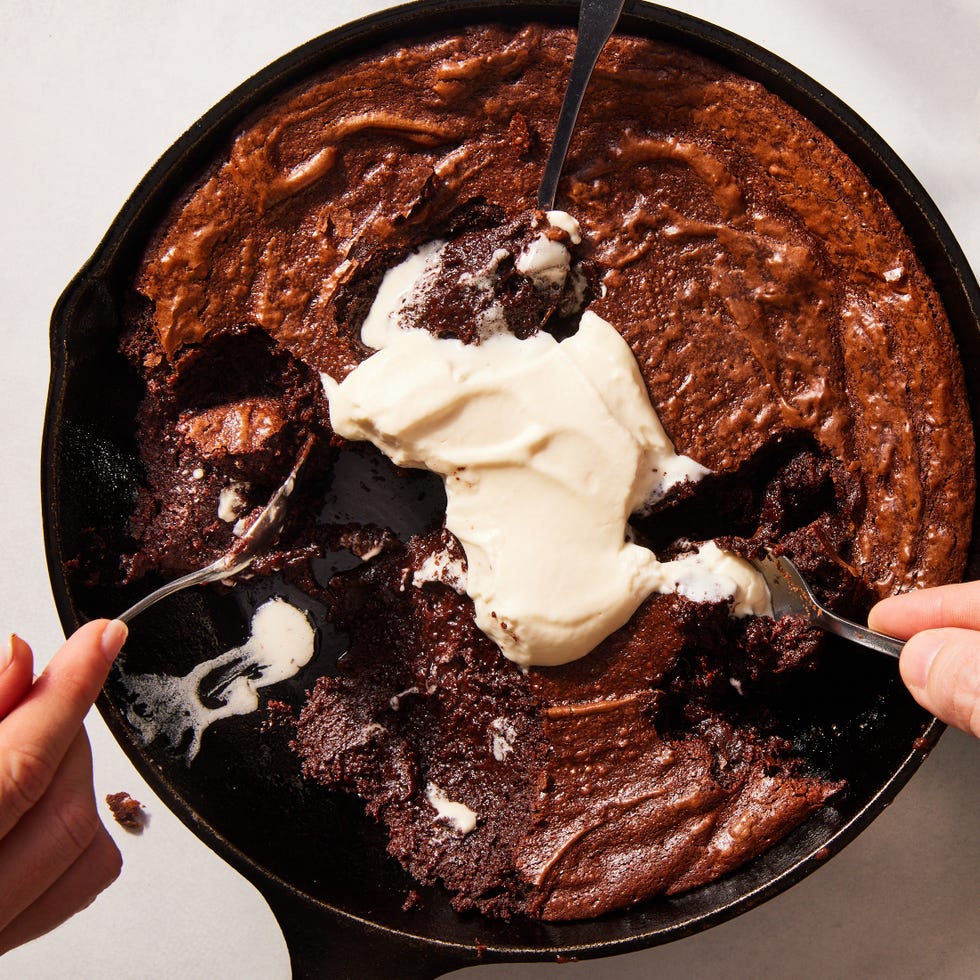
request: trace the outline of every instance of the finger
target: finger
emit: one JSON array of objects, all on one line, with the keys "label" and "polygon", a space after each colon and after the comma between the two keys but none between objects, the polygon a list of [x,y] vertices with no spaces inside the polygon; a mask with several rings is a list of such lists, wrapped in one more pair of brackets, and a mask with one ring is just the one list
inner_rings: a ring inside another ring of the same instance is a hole
[{"label": "finger", "polygon": [[57,881],[33,904],[14,918],[0,933],[0,955],[51,930],[91,904],[99,894],[117,878],[122,866],[122,858],[117,847],[103,826],[85,851]]},{"label": "finger", "polygon": [[52,886],[93,842],[101,826],[94,797],[90,748],[84,730],[79,730],[47,791],[0,842],[0,929],[4,927]]},{"label": "finger", "polygon": [[24,698],[0,723],[0,838],[6,835],[23,815],[41,799],[107,677],[110,666],[126,637],[126,626],[118,621],[98,620],[83,626],[66,641]]},{"label": "finger", "polygon": [[872,629],[905,639],[923,630],[946,627],[980,630],[980,582],[963,583],[918,590],[886,598],[873,607],[868,618],[869,625]]},{"label": "finger", "polygon": [[943,721],[980,738],[980,633],[972,630],[945,628],[917,633],[906,644],[900,659],[900,668],[903,680],[918,703]]},{"label": "finger", "polygon": [[31,686],[33,677],[33,658],[31,649],[25,641],[12,633],[6,651],[0,654],[0,721],[26,696]]}]

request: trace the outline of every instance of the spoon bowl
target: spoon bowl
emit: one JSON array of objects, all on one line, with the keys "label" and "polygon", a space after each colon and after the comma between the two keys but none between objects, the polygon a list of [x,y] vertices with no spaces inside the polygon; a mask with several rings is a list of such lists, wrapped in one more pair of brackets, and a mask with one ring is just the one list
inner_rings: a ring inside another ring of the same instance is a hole
[{"label": "spoon bowl", "polygon": [[877,632],[853,622],[830,611],[817,599],[797,567],[788,557],[768,552],[766,557],[750,561],[754,567],[763,575],[770,592],[773,616],[778,619],[785,616],[800,617],[823,629],[881,653],[898,658],[904,645],[904,641]]},{"label": "spoon bowl", "polygon": [[161,600],[188,587],[229,579],[245,570],[273,544],[282,528],[288,511],[288,499],[294,490],[298,473],[308,458],[314,440],[310,435],[304,444],[287,478],[229,551],[207,566],[189,573],[164,585],[130,607],[117,617],[121,621],[128,623],[138,615]]}]

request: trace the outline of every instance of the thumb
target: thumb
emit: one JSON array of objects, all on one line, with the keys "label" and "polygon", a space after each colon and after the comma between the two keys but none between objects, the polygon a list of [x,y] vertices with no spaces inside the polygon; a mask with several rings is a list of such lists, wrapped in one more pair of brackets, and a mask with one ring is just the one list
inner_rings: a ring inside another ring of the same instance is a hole
[{"label": "thumb", "polygon": [[980,632],[956,628],[926,629],[914,635],[905,645],[899,662],[902,679],[918,703],[943,721],[980,738]]}]

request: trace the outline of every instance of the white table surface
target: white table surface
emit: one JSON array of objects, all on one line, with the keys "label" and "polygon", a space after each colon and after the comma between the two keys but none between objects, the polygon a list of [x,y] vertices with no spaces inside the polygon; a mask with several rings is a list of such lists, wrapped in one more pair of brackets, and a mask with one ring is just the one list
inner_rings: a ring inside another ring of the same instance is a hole
[{"label": "white table surface", "polygon": [[[1,628],[27,637],[44,662],[62,639],[44,562],[39,497],[39,448],[48,372],[47,321],[56,298],[93,249],[139,178],[194,120],[241,81],[286,51],[329,28],[389,4],[381,0],[257,3],[252,0],[173,0],[166,4],[95,0],[84,3],[0,0],[0,332],[0,390],[5,418],[1,436],[4,559],[0,564]],[[489,966],[453,974],[483,978],[613,977],[980,978],[980,744],[950,731],[896,801],[864,834],[810,878],[761,907],[700,935],[659,948],[572,966],[541,964]],[[757,0],[736,4],[719,0],[686,0],[674,6],[740,33],[797,65],[851,105],[891,144],[933,196],[976,270],[980,270],[980,6],[979,0],[865,0]],[[151,822],[141,837],[127,834],[104,816],[126,859],[122,877],[93,906],[53,933],[0,959],[0,978],[217,978],[288,977],[288,957],[278,926],[258,893],[197,840],[149,791],[94,713],[89,718],[98,798],[123,788],[145,803]]]}]

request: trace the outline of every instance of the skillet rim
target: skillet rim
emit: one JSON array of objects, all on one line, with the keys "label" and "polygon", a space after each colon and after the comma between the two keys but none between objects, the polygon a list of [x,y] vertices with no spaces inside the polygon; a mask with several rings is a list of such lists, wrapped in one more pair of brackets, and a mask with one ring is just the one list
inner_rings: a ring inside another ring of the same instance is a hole
[{"label": "skillet rim", "polygon": [[[95,252],[62,294],[52,316],[52,371],[42,444],[42,496],[47,562],[59,616],[67,633],[82,621],[64,577],[58,503],[57,443],[63,417],[65,384],[71,355],[65,343],[67,328],[81,306],[109,290],[128,242],[146,235],[147,214],[174,190],[187,184],[195,160],[209,157],[207,148],[270,96],[337,58],[340,47],[346,56],[379,44],[408,28],[414,35],[450,22],[539,19],[571,23],[578,5],[572,0],[504,0],[492,4],[475,0],[425,0],[377,12],[315,38],[262,69],[223,98],[165,152],[132,193]],[[920,235],[929,232],[941,255],[919,255],[944,298],[957,287],[974,327],[980,320],[980,289],[966,259],[931,199],[897,156],[856,114],[817,83],[775,55],[734,34],[686,14],[631,0],[625,9],[619,30],[657,36],[690,48],[762,82],[801,111],[856,160],[864,171],[869,160],[877,161],[880,172],[868,175],[892,206],[918,251]],[[474,948],[380,925],[327,904],[294,888],[237,848],[195,812],[141,748],[133,743],[132,732],[105,693],[98,699],[99,710],[118,743],[153,789],[191,830],[264,892],[275,907],[296,898],[340,919],[340,928],[358,925],[369,933],[379,931],[414,946],[431,945],[444,957],[451,952],[457,965],[476,962]],[[694,915],[673,926],[609,941],[545,947],[485,946],[482,961],[550,959],[559,954],[588,957],[620,953],[683,937],[756,906],[801,879],[824,861],[812,852],[763,884],[705,914]],[[933,719],[922,732],[920,748],[912,748],[874,796],[821,846],[821,852],[835,853],[860,832],[892,800],[939,738],[944,726]],[[965,369],[979,363],[978,344],[963,352]],[[827,131],[834,126],[849,138],[843,140]],[[906,209],[895,208],[896,197],[905,201]],[[953,287],[941,281],[952,273]]]}]

